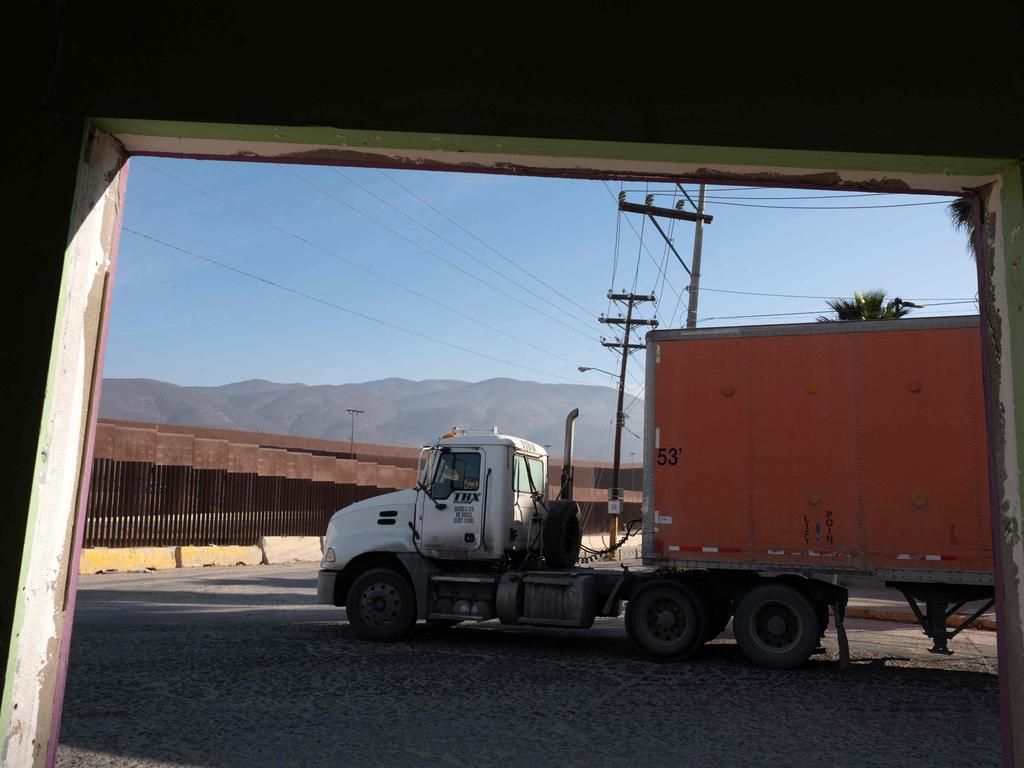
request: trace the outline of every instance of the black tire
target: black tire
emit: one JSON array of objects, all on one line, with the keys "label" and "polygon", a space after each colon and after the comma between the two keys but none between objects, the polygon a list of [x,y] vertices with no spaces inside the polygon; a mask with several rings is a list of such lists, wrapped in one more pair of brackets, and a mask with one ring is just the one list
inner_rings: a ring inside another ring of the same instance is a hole
[{"label": "black tire", "polygon": [[412,587],[402,574],[388,568],[377,568],[361,574],[353,583],[347,596],[346,611],[349,623],[360,638],[385,642],[397,640],[407,633],[416,621],[415,594]]},{"label": "black tire", "polygon": [[627,633],[637,650],[647,657],[662,661],[677,661],[686,659],[696,651],[704,641],[707,623],[707,611],[704,599],[687,585],[680,582],[665,579],[650,582],[635,593],[627,603],[625,622]]},{"label": "black tire", "polygon": [[709,642],[717,638],[724,630],[732,616],[732,603],[727,599],[709,600],[708,618],[704,642]]},{"label": "black tire", "polygon": [[578,504],[570,500],[558,500],[548,504],[547,515],[543,524],[542,553],[546,566],[554,568],[570,568],[578,562],[582,538],[582,534],[578,517]]},{"label": "black tire", "polygon": [[759,666],[775,669],[793,669],[803,664],[816,648],[820,637],[819,617],[812,602],[796,588],[785,584],[763,584],[752,589],[744,595],[737,606],[733,624],[733,631],[740,649],[748,659]]},{"label": "black tire", "polygon": [[819,603],[815,605],[815,609],[819,624],[819,639],[824,637],[828,629],[830,619],[829,606],[824,603]]}]

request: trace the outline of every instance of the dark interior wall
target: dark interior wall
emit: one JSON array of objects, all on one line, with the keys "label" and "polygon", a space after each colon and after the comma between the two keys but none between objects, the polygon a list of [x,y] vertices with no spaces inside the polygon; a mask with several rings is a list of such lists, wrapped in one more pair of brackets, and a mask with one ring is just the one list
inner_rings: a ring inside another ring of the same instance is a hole
[{"label": "dark interior wall", "polygon": [[16,198],[7,254],[10,264],[26,267],[0,304],[6,329],[0,355],[0,402],[4,407],[8,460],[0,527],[0,642],[6,642],[17,581],[77,159],[86,116],[283,125],[328,125],[348,128],[713,145],[1015,158],[1024,155],[1024,15],[1020,2],[990,3],[933,18],[895,18],[892,7],[858,4],[830,19],[802,16],[791,6],[769,4],[758,12],[741,3],[720,3],[712,16],[648,7],[586,5],[574,12],[525,7],[431,6],[421,17],[396,6],[358,13],[351,4],[265,5],[239,2],[89,3],[35,3],[26,22],[8,28],[27,52],[11,73],[21,114],[4,177]]}]

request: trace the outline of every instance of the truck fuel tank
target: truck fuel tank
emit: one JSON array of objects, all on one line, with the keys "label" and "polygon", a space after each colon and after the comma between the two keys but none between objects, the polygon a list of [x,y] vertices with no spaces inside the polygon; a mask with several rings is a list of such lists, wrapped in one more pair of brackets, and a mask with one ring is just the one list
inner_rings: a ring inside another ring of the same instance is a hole
[{"label": "truck fuel tank", "polygon": [[535,571],[506,573],[502,576],[497,589],[497,612],[499,620],[504,624],[515,624],[586,629],[592,626],[597,612],[598,589],[595,577],[591,574],[568,572]]}]

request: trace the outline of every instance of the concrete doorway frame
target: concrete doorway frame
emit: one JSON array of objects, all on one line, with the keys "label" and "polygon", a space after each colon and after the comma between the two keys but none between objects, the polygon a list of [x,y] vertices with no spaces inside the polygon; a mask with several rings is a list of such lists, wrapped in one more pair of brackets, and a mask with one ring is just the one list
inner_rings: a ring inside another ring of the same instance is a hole
[{"label": "concrete doorway frame", "polygon": [[1024,544],[1021,537],[1024,428],[1024,192],[1021,163],[1011,160],[649,144],[263,126],[250,126],[95,118],[89,121],[82,148],[49,367],[19,589],[0,712],[0,763],[20,766],[52,764],[55,759],[91,461],[91,439],[98,407],[106,325],[130,156],[137,155],[614,179],[726,182],[768,186],[975,195],[980,203],[976,229],[986,391],[999,639],[1000,688],[1004,762],[1024,761],[1024,728],[1010,726],[1024,721]]}]

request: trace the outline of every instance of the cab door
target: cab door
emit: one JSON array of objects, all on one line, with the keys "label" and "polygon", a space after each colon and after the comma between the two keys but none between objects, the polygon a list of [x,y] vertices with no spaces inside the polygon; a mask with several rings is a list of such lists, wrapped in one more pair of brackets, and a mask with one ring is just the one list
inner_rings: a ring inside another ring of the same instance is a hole
[{"label": "cab door", "polygon": [[420,534],[420,545],[422,549],[441,550],[450,553],[466,553],[475,551],[481,546],[483,533],[484,491],[482,479],[486,471],[484,452],[480,449],[455,448],[441,452],[437,457],[426,492],[419,492],[417,504],[417,528]]}]

